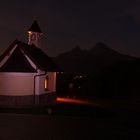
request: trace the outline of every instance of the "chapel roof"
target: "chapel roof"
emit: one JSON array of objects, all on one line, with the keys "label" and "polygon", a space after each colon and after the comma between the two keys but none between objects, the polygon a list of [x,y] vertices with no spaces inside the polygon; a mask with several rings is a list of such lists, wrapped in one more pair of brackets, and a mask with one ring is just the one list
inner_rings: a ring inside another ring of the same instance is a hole
[{"label": "chapel roof", "polygon": [[20,48],[17,47],[11,55],[10,57],[4,64],[0,69],[0,72],[36,72],[36,71],[27,60],[23,53],[21,52]]},{"label": "chapel roof", "polygon": [[[35,46],[34,44],[30,45],[26,43],[20,42],[22,41],[15,40],[9,47],[5,52],[0,58],[0,62],[7,56],[9,55],[12,49],[14,49],[14,51],[13,52],[9,57],[7,61],[0,67],[0,71],[2,72],[6,71],[4,72],[22,72],[35,72],[36,70],[32,67],[27,57],[32,61],[38,69],[48,72],[57,72],[61,71],[60,69],[53,61],[49,56],[40,49]],[[15,50],[14,48],[16,46]]]}]

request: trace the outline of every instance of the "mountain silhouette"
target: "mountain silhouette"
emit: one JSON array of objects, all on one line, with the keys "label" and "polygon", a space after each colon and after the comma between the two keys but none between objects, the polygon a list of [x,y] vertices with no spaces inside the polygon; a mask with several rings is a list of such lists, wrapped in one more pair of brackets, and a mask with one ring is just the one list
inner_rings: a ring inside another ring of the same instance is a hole
[{"label": "mountain silhouette", "polygon": [[92,72],[96,72],[106,67],[122,62],[135,60],[137,58],[130,56],[119,53],[116,51],[112,49],[103,43],[101,42],[100,42],[95,45],[95,46],[88,50],[83,50],[78,46],[77,46],[71,50],[67,52],[61,54],[54,58],[54,61],[61,67],[64,72],[73,73],[83,73],[88,74]]}]

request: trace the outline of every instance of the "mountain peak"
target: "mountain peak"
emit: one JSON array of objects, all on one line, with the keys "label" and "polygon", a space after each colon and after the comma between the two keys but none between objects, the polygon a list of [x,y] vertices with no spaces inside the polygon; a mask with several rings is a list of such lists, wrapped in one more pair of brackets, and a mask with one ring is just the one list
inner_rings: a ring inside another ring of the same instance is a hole
[{"label": "mountain peak", "polygon": [[101,42],[97,42],[99,43],[96,43],[95,47],[107,47],[108,49],[108,47],[105,43]]},{"label": "mountain peak", "polygon": [[109,47],[103,43],[102,42],[98,42],[94,47],[88,50],[84,50],[79,47],[80,46],[75,46],[73,49],[68,52],[62,54],[55,58],[55,62],[66,72],[67,72],[76,73],[74,72],[81,73],[86,73],[97,72],[97,71],[109,66],[122,62],[126,61],[130,61],[134,60],[134,58],[126,55],[121,54]]},{"label": "mountain peak", "polygon": [[73,49],[72,47],[72,50],[70,50],[76,52],[74,51],[78,52],[82,50],[81,49],[80,46],[76,45]]},{"label": "mountain peak", "polygon": [[95,54],[101,54],[104,53],[102,54],[109,53],[117,53],[117,52],[109,47],[105,44],[101,42],[98,42],[95,46],[90,49],[89,51]]},{"label": "mountain peak", "polygon": [[106,49],[112,49],[110,48],[106,45],[106,44],[102,42],[100,42],[96,43],[97,44],[93,47],[91,48],[93,49],[101,49],[99,48]]}]

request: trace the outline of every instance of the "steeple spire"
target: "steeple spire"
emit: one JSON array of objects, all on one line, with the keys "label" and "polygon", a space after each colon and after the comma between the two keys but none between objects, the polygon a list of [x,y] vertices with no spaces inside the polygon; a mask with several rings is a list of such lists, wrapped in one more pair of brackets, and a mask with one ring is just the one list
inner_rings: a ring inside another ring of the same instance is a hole
[{"label": "steeple spire", "polygon": [[33,44],[40,48],[41,46],[41,37],[43,33],[42,32],[36,20],[34,20],[33,24],[31,26],[28,30],[29,36],[28,43],[29,45]]},{"label": "steeple spire", "polygon": [[35,19],[31,26],[28,30],[28,33],[30,31],[35,32],[42,33],[42,32],[39,26],[37,21]]}]

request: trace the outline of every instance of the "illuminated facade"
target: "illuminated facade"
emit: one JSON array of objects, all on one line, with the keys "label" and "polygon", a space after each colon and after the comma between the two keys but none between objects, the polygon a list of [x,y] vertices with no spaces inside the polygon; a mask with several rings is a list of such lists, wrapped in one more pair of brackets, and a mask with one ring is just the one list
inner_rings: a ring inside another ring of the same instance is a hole
[{"label": "illuminated facade", "polygon": [[[44,98],[46,98],[46,105],[48,101],[49,102],[52,102],[47,98],[52,98],[52,96],[55,96],[56,88],[56,73],[60,71],[56,64],[52,61],[50,57],[47,56],[41,49],[41,42],[42,32],[39,27],[36,21],[34,21],[34,22],[28,31],[29,35],[29,38],[28,43],[24,43],[20,41],[16,40],[13,42],[0,58],[0,96],[6,96],[14,100],[15,103],[20,102],[20,104],[30,104],[35,103],[36,98],[39,104],[40,103],[39,99],[42,95],[44,102]],[[19,101],[16,99],[21,99],[22,103]]]}]

